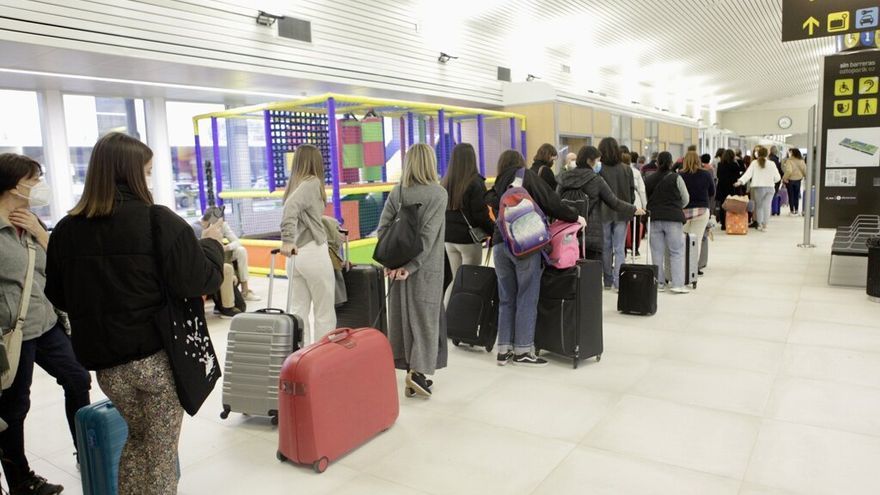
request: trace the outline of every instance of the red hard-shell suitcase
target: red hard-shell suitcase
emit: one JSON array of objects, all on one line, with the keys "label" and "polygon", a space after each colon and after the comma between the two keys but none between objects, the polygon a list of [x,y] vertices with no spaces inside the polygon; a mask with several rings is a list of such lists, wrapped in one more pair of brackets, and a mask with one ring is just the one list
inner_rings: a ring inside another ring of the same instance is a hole
[{"label": "red hard-shell suitcase", "polygon": [[343,328],[330,333],[318,342],[302,349],[288,357],[281,371],[279,388],[279,441],[278,460],[289,460],[298,464],[309,464],[319,473],[324,472],[330,463],[394,425],[399,413],[399,402],[392,351],[387,339],[379,330],[367,328],[354,330]]}]

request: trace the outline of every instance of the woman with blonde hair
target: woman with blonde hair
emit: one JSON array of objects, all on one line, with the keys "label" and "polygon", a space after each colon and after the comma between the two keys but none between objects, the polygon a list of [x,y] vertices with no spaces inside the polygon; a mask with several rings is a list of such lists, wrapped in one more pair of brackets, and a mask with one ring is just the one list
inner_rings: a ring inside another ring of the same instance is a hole
[{"label": "woman with blonde hair", "polygon": [[684,209],[686,222],[683,229],[684,233],[697,240],[696,247],[696,252],[690,255],[699,260],[703,237],[710,219],[710,202],[715,193],[715,182],[711,172],[704,168],[701,160],[696,151],[688,151],[683,160],[683,168],[680,174],[688,191],[690,200]]},{"label": "woman with blonde hair", "polygon": [[[327,245],[328,241],[322,218],[326,203],[326,193],[323,182],[324,164],[321,152],[314,145],[304,144],[296,149],[284,198],[284,206],[281,226],[282,254],[288,257],[287,269],[292,295],[292,311],[303,319],[305,343],[310,343],[336,328],[335,299],[335,276]],[[308,317],[314,309],[314,336]]]},{"label": "woman with blonde hair", "polygon": [[425,377],[446,366],[447,357],[443,300],[445,216],[449,194],[439,183],[434,152],[430,146],[416,143],[407,151],[400,184],[396,185],[389,194],[380,219],[379,227],[380,231],[389,225],[395,218],[402,205],[418,204],[418,228],[423,248],[422,252],[403,267],[385,270],[386,276],[392,281],[388,306],[388,336],[392,346],[396,367],[407,370],[406,385],[408,396],[430,397],[432,382]]},{"label": "woman with blonde hair", "polygon": [[757,146],[755,150],[756,160],[752,161],[744,174],[740,177],[734,186],[739,186],[751,183],[751,189],[755,202],[755,215],[759,231],[765,232],[767,228],[767,223],[770,216],[772,199],[775,193],[775,183],[781,181],[781,176],[775,165],[767,166],[769,151],[764,146]]}]

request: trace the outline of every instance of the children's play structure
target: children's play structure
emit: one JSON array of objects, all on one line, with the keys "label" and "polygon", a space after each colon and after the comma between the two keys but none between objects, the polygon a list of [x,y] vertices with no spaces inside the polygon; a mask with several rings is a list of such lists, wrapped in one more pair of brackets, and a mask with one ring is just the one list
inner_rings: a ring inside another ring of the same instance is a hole
[{"label": "children's play structure", "polygon": [[[452,148],[458,143],[472,143],[477,153],[480,174],[494,177],[497,158],[505,149],[519,149],[525,156],[526,130],[525,116],[514,113],[446,105],[333,94],[243,107],[193,117],[201,211],[210,204],[215,192],[217,205],[225,205],[227,222],[239,233],[251,256],[251,269],[256,273],[268,273],[270,250],[280,246],[279,235],[283,196],[294,151],[302,144],[312,144],[320,149],[324,158],[325,180],[328,191],[327,215],[336,217],[350,234],[352,262],[370,262],[380,214],[387,194],[398,180],[407,148],[415,143],[428,143],[436,150],[439,174],[445,174]],[[209,120],[211,132],[210,147],[203,148],[199,132],[200,122]],[[211,162],[206,175],[206,161]]]}]

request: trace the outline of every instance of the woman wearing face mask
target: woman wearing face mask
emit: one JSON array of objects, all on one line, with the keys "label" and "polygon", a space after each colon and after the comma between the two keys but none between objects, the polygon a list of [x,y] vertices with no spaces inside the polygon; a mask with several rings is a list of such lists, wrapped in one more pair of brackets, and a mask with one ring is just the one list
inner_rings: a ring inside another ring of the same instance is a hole
[{"label": "woman wearing face mask", "polygon": [[[46,292],[55,305],[69,313],[75,355],[86,368],[96,371],[100,386],[128,424],[129,434],[119,462],[118,495],[169,495],[177,492],[177,449],[183,413],[172,372],[160,335],[170,332],[171,319],[164,317],[171,299],[190,299],[218,291],[223,277],[222,231],[219,223],[205,229],[198,241],[187,223],[167,207],[155,206],[147,185],[153,151],[136,139],[120,133],[110,133],[99,139],[92,151],[82,199],[54,229],[48,255]],[[189,307],[196,325],[204,320],[204,307]]]},{"label": "woman wearing face mask", "polygon": [[65,391],[67,420],[75,446],[74,415],[78,409],[89,404],[90,377],[87,371],[77,362],[69,339],[44,291],[46,280],[46,251],[50,237],[42,224],[28,208],[48,206],[51,192],[45,182],[40,179],[42,173],[41,166],[29,157],[13,154],[0,154],[0,292],[9,304],[0,304],[0,327],[4,332],[14,328],[22,310],[21,299],[24,292],[32,248],[35,262],[27,309],[21,329],[23,339],[17,371],[11,386],[0,394],[0,416],[9,426],[0,435],[0,444],[2,464],[12,494],[53,494],[62,492],[63,487],[49,483],[30,469],[24,447],[24,422],[30,407],[30,388],[35,364],[40,366],[61,384]]}]

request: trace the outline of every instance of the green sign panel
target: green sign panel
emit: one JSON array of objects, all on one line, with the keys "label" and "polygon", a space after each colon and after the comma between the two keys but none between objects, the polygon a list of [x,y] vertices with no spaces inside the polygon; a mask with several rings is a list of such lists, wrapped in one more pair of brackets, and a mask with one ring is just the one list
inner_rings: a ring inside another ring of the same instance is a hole
[{"label": "green sign panel", "polygon": [[880,28],[880,0],[783,0],[783,15],[782,42],[848,34],[871,32],[873,37]]}]

